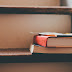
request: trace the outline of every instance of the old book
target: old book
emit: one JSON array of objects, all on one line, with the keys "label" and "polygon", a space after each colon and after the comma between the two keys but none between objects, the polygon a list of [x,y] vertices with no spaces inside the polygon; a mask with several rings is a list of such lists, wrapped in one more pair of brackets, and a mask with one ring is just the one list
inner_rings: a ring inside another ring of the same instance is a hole
[{"label": "old book", "polygon": [[68,47],[72,47],[72,37],[67,37],[69,38],[65,37],[59,37],[55,38],[48,38],[47,43],[47,47],[64,47],[64,48]]},{"label": "old book", "polygon": [[65,48],[51,48],[43,47],[38,45],[34,45],[32,44],[30,48],[31,53],[42,53],[55,54],[72,54],[72,48],[67,48],[69,47]]},{"label": "old book", "polygon": [[62,34],[55,36],[49,36],[51,35],[47,36],[44,36],[40,35],[34,36],[34,39],[33,43],[36,44],[46,47],[72,47],[72,34],[66,34],[68,35],[64,34],[60,35]]},{"label": "old book", "polygon": [[50,32],[40,32],[42,33],[38,33],[38,35],[45,36],[49,36],[62,37],[72,37],[72,33],[62,33]]}]

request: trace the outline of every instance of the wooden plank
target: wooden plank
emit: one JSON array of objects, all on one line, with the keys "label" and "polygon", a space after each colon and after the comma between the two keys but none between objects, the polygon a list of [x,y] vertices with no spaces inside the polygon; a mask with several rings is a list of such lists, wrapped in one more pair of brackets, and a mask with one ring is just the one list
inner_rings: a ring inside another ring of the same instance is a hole
[{"label": "wooden plank", "polygon": [[0,6],[0,14],[60,14],[71,15],[72,13],[72,8],[71,7],[61,6],[27,6],[29,7],[25,6],[27,7],[23,6],[2,6],[4,5]]},{"label": "wooden plank", "polygon": [[9,48],[1,49],[0,47],[0,56],[17,56],[28,55],[32,55],[32,54],[29,50],[29,48]]}]

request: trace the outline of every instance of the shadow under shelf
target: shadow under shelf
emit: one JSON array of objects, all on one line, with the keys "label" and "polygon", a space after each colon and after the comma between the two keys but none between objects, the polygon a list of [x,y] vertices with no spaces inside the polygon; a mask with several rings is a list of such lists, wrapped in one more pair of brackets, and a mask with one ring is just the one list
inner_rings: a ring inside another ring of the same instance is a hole
[{"label": "shadow under shelf", "polygon": [[61,6],[6,6],[0,5],[0,14],[58,14],[71,15],[72,13],[72,8],[71,7]]}]

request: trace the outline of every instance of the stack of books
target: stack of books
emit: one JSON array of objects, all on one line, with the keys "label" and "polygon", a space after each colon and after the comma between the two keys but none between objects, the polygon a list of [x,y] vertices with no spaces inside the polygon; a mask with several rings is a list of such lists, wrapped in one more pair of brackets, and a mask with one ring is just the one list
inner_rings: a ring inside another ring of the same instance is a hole
[{"label": "stack of books", "polygon": [[53,53],[58,54],[59,53],[64,54],[62,53],[66,54],[64,53],[68,54],[72,53],[72,34],[70,33],[64,33],[66,34],[58,33],[50,32],[46,32],[44,33],[39,33],[39,34],[34,36],[33,43],[31,44],[30,51],[33,53]]}]

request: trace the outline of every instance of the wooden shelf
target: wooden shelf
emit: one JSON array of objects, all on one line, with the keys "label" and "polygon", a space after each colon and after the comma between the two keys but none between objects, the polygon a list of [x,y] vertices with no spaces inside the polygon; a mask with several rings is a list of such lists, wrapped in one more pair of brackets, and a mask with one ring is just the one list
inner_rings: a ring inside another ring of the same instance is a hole
[{"label": "wooden shelf", "polygon": [[22,56],[27,55],[32,55],[32,54],[29,50],[29,48],[11,48],[1,49],[0,47],[0,56],[20,56],[24,55]]},{"label": "wooden shelf", "polygon": [[[55,57],[54,58],[54,54],[51,55],[53,56],[49,56],[49,54],[33,54],[32,56],[32,54],[29,50],[28,48],[10,48],[6,49],[0,49],[0,62],[3,62],[8,60],[8,63],[10,58],[12,62],[13,61],[15,60],[16,63],[18,59],[18,62],[21,62],[19,61],[24,62],[48,62],[49,58],[53,57],[51,58],[53,59],[50,59],[50,61],[53,60],[55,60],[55,58],[60,59],[59,60],[63,58],[64,60],[64,56],[65,57],[65,60],[68,59],[68,56],[70,61],[70,59],[72,56],[72,54],[69,58],[69,56],[68,54],[66,58],[65,55],[63,56],[64,55],[60,55],[63,57],[61,58],[59,57],[57,53]],[[26,6],[27,7],[23,6],[5,6],[1,5],[3,6],[0,5],[0,14],[59,14],[68,15],[72,15],[72,8],[71,7],[57,6],[28,6],[30,7]],[[21,61],[20,59],[21,57]]]},{"label": "wooden shelf", "polygon": [[61,6],[28,6],[30,7],[26,6],[27,7],[23,6],[5,6],[1,5],[3,6],[0,5],[0,14],[60,14],[71,15],[72,13],[72,8],[71,7]]}]

